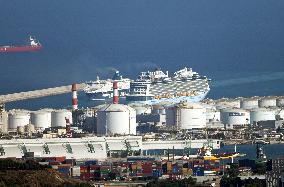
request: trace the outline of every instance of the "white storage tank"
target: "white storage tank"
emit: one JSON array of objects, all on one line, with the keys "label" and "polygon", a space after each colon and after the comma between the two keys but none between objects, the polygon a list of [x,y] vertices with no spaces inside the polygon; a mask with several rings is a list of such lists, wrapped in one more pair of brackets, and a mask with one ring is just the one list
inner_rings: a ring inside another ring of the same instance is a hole
[{"label": "white storage tank", "polygon": [[222,110],[221,111],[221,118],[220,116],[221,121],[225,124],[234,125],[240,125],[249,124],[250,120],[250,113],[247,111],[243,109],[224,109]]},{"label": "white storage tank", "polygon": [[274,97],[265,97],[261,99],[260,99],[258,104],[259,106],[259,108],[265,108],[272,107],[276,106],[276,98]]},{"label": "white storage tank", "polygon": [[279,107],[284,107],[284,98],[282,95],[280,98],[279,96],[276,100],[276,106]]},{"label": "white storage tank", "polygon": [[0,111],[0,131],[2,132],[6,132],[4,133],[8,132],[8,113],[6,111],[2,111],[1,113]]},{"label": "white storage tank", "polygon": [[251,109],[258,108],[258,102],[259,98],[255,97],[256,98],[248,98],[242,99],[240,103],[240,107],[243,109]]},{"label": "white storage tank", "polygon": [[283,121],[284,117],[284,110],[280,109],[281,110],[277,110],[275,114],[276,121],[277,120],[281,120],[282,119]]},{"label": "white storage tank", "polygon": [[150,114],[151,112],[151,107],[148,105],[128,105],[132,108],[135,109],[136,113],[136,115],[146,114]]},{"label": "white storage tank", "polygon": [[66,122],[65,118],[69,119],[70,123],[72,123],[72,113],[71,111],[62,109],[63,110],[56,110],[51,112],[51,127],[66,127]]},{"label": "white storage tank", "polygon": [[256,109],[255,109],[250,112],[250,120],[252,125],[255,122],[262,121],[273,120],[277,119],[275,117],[277,111],[275,109],[260,108]]},{"label": "white storage tank", "polygon": [[8,118],[8,124],[9,130],[16,131],[18,126],[22,126],[23,127],[28,124],[30,123],[30,115],[28,111],[20,110],[14,110],[10,111]]},{"label": "white storage tank", "polygon": [[179,129],[196,129],[205,128],[206,126],[206,109],[201,105],[197,103],[181,103],[173,107],[171,107],[166,110],[166,124],[170,126],[175,126]]},{"label": "white storage tank", "polygon": [[126,105],[118,104],[107,104],[100,108],[97,112],[97,132],[100,136],[101,135],[130,134],[136,135],[136,111],[132,108]]},{"label": "white storage tank", "polygon": [[239,98],[233,99],[223,98],[216,101],[216,106],[219,106],[219,108],[240,108],[240,100]]},{"label": "white storage tank", "polygon": [[216,121],[220,121],[220,111],[218,110],[210,109],[206,109],[206,121],[208,122],[213,120]]},{"label": "white storage tank", "polygon": [[43,129],[47,128],[51,127],[51,112],[45,111],[33,111],[35,112],[31,112],[31,124],[34,124],[36,130],[45,130]]}]

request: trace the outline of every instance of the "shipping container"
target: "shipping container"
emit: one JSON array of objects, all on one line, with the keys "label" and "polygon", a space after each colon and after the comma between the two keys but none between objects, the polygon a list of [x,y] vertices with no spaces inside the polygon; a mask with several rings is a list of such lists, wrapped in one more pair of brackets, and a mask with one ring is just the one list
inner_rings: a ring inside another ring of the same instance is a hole
[{"label": "shipping container", "polygon": [[161,177],[162,175],[162,171],[160,170],[154,170],[152,171],[153,177]]},{"label": "shipping container", "polygon": [[193,175],[196,176],[204,176],[204,167],[194,167],[193,170]]},{"label": "shipping container", "polygon": [[76,165],[76,159],[67,159],[63,162],[66,164],[69,164],[73,166]]},{"label": "shipping container", "polygon": [[171,171],[172,169],[172,162],[167,162],[167,171]]},{"label": "shipping container", "polygon": [[85,174],[83,173],[89,173],[90,169],[88,166],[80,166],[80,173],[83,174],[81,173]]},{"label": "shipping container", "polygon": [[93,165],[97,165],[98,161],[96,160],[87,160],[89,161],[85,161],[84,165],[86,166]]}]

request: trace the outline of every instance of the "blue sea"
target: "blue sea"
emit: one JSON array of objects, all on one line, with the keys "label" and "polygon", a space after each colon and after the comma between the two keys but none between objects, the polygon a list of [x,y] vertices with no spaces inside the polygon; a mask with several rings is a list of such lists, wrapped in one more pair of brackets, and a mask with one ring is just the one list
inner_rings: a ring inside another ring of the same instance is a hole
[{"label": "blue sea", "polygon": [[[133,79],[137,76],[140,71],[150,70],[159,67],[172,73],[178,69],[186,66],[212,79],[212,85],[208,98],[261,96],[268,95],[283,95],[284,67],[284,1],[272,0],[222,0],[218,1],[200,0],[119,0],[113,1],[109,0],[61,1],[42,1],[32,0],[22,1],[12,0],[6,1],[0,0],[0,45],[24,44],[30,35],[34,36],[43,44],[43,49],[38,52],[14,53],[0,53],[0,94],[4,94],[38,89],[94,80],[98,74],[102,78],[110,78],[115,70],[120,70],[122,74]],[[70,106],[71,94],[55,96],[6,104],[7,109],[16,108],[36,109],[45,107],[62,108]],[[79,93],[79,106],[92,106],[96,104],[88,101],[84,94]]]}]

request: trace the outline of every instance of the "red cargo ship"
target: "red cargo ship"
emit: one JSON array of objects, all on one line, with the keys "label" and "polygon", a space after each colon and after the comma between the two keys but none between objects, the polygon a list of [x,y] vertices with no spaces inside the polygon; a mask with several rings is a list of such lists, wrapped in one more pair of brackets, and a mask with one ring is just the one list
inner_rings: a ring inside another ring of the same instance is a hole
[{"label": "red cargo ship", "polygon": [[43,46],[32,37],[30,35],[30,43],[29,45],[19,46],[0,46],[0,52],[18,52],[35,51],[40,50],[42,47]]}]

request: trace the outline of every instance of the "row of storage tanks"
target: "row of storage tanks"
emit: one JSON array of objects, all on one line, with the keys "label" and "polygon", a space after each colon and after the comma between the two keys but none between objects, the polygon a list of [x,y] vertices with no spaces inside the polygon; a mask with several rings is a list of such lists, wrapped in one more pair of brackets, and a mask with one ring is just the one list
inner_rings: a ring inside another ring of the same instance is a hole
[{"label": "row of storage tanks", "polygon": [[280,97],[273,96],[263,97],[253,96],[255,97],[247,98],[240,98],[230,99],[226,98],[220,99],[215,101],[211,100],[206,101],[206,100],[203,102],[210,104],[215,104],[217,107],[222,108],[229,107],[236,108],[249,109],[262,108],[281,107],[279,108],[284,107],[284,96],[278,96]]},{"label": "row of storage tanks", "polygon": [[72,123],[72,112],[68,110],[67,110],[40,109],[42,110],[35,111],[19,110],[11,110],[6,114],[8,115],[7,122],[7,126],[9,131],[13,131],[20,127],[23,127],[28,124],[33,124],[36,130],[42,130],[46,128],[53,127],[65,127],[66,123],[65,118],[68,118]]},{"label": "row of storage tanks", "polygon": [[[274,120],[284,118],[284,110],[281,109],[284,105],[284,98],[278,98],[268,97],[270,98],[255,99],[257,98],[245,99],[238,102],[235,100],[225,103],[204,104],[204,103],[199,104],[197,103],[183,103],[172,106],[168,106],[164,107],[160,106],[152,106],[152,108],[149,106],[133,106],[136,110],[137,114],[149,113],[156,114],[162,114],[166,115],[166,125],[171,126],[175,126],[181,129],[192,129],[205,128],[207,123],[213,120],[220,121],[224,124],[234,125],[253,124],[254,122],[263,121]],[[241,104],[242,108],[237,108],[237,103]]]},{"label": "row of storage tanks", "polygon": [[[101,135],[112,134],[136,134],[136,115],[145,114],[153,114],[166,115],[166,125],[171,126],[175,126],[181,129],[192,129],[205,128],[207,123],[211,120],[215,120],[220,121],[225,124],[247,124],[259,121],[274,120],[277,118],[284,118],[284,112],[279,108],[284,106],[284,97],[268,97],[266,98],[259,98],[241,99],[218,101],[212,105],[208,104],[188,103],[182,103],[165,107],[157,105],[155,106],[130,105],[132,106],[117,104],[108,104],[100,106],[96,112],[97,116],[97,133]],[[65,117],[72,121],[72,112],[68,110],[61,110],[43,109],[38,111],[33,111],[15,110],[9,111],[8,120],[8,126],[9,130],[16,130],[18,126],[24,126],[28,124],[33,124],[36,130],[51,127],[66,127]]]}]

